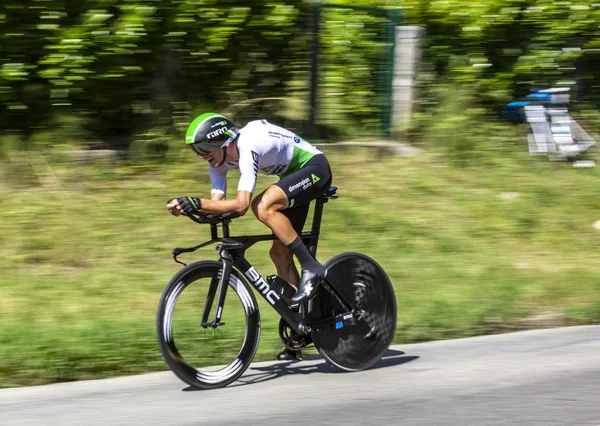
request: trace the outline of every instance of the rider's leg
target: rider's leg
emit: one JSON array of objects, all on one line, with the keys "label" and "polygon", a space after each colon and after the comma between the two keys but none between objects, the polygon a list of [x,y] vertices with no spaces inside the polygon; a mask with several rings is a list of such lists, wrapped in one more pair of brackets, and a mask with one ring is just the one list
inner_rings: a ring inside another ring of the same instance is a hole
[{"label": "rider's leg", "polygon": [[298,285],[300,280],[300,276],[294,262],[292,253],[284,244],[277,240],[274,240],[270,252],[270,256],[276,268],[278,276],[285,280],[297,290]]},{"label": "rider's leg", "polygon": [[[296,292],[300,281],[300,277],[293,258],[293,253],[282,243],[278,240],[274,240],[270,251],[270,255],[277,269],[277,274],[293,286]],[[309,203],[304,205],[288,208],[281,211],[290,221],[295,231],[299,234],[302,232],[309,212]]]},{"label": "rider's leg", "polygon": [[[297,290],[300,279],[299,274],[294,262],[292,253],[285,244],[278,240],[274,240],[270,252],[270,256],[273,261],[277,271],[277,275],[289,283]],[[308,212],[308,205],[284,210],[281,212],[289,219],[292,226],[296,232],[301,232],[305,223]],[[284,346],[283,350],[276,355],[276,359],[280,361],[303,361],[302,350],[291,350]],[[259,208],[266,190],[255,198],[252,203],[252,210],[256,217],[260,219]]]},{"label": "rider's leg", "polygon": [[326,273],[325,269],[311,254],[294,229],[289,219],[280,210],[286,209],[289,205],[289,201],[285,192],[278,185],[271,185],[263,194],[256,208],[257,218],[263,223],[268,226],[283,244],[295,254],[301,264],[302,274],[297,294],[292,299],[292,303],[300,303],[310,298],[316,293],[316,289]]},{"label": "rider's leg", "polygon": [[286,195],[282,189],[272,184],[259,196],[255,200],[252,205],[253,211],[258,219],[272,230],[273,232],[284,245],[289,245],[298,235],[294,229],[289,219],[280,211],[288,207],[289,203]]},{"label": "rider's leg", "polygon": [[[284,244],[277,240],[274,240],[270,251],[270,255],[277,270],[277,275],[291,284],[296,292],[300,279],[299,274],[294,262],[292,253]],[[276,359],[280,361],[302,361],[303,358],[301,350],[291,350],[285,347],[276,355]]]},{"label": "rider's leg", "polygon": [[[296,291],[300,278],[299,274],[293,259],[293,253],[289,250],[285,244],[278,240],[274,240],[270,252],[270,256],[276,268],[277,274],[280,277],[285,280],[294,287]],[[287,209],[282,211],[290,220],[295,230],[302,229],[306,218],[306,214],[303,218],[295,214],[290,215],[289,212],[297,209]],[[259,218],[258,207],[266,190],[254,198],[251,207],[253,212],[257,218]],[[306,213],[309,211],[306,208]]]}]

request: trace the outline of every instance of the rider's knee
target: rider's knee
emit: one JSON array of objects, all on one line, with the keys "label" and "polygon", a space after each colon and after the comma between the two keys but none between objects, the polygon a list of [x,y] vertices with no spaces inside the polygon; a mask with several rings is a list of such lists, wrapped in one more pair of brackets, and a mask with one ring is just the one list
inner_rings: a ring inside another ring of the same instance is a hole
[{"label": "rider's knee", "polygon": [[252,200],[251,207],[253,213],[258,219],[259,215],[258,210],[260,202],[262,198],[262,196],[257,196]]},{"label": "rider's knee", "polygon": [[264,193],[254,199],[251,204],[251,208],[254,214],[258,220],[264,223],[267,221],[269,216],[273,209],[272,204],[268,202],[268,198],[264,197]]},{"label": "rider's knee", "polygon": [[264,223],[268,223],[272,215],[275,214],[282,209],[286,207],[287,197],[283,191],[279,187],[272,185],[262,194],[253,201],[253,210],[257,218]]},{"label": "rider's knee", "polygon": [[256,211],[255,213],[257,218],[262,222],[267,222],[272,214],[278,210],[272,203],[270,203],[266,197],[262,197],[258,203],[256,207]]}]

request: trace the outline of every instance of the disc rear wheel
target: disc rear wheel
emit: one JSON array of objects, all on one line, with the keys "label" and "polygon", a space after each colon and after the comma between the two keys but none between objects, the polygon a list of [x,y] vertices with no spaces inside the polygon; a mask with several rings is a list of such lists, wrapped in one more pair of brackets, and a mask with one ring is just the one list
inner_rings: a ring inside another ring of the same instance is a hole
[{"label": "disc rear wheel", "polygon": [[[330,364],[344,371],[356,371],[369,368],[381,358],[393,340],[396,327],[396,302],[393,288],[385,271],[370,257],[357,253],[343,253],[329,260],[325,265],[328,270],[327,279],[328,283],[337,290],[350,305],[355,314],[356,321],[328,325],[310,335],[320,353]],[[349,311],[323,285],[313,300],[313,306],[310,316],[312,320],[330,318]]]}]

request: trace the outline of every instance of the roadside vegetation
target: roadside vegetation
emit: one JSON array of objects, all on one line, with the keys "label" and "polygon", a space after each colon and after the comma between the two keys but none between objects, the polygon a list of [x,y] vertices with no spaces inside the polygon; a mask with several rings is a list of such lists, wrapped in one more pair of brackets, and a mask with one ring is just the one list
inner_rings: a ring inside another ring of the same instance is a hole
[{"label": "roadside vegetation", "polygon": [[[600,323],[600,232],[592,227],[600,217],[599,169],[575,169],[568,163],[555,163],[527,155],[520,128],[488,129],[491,137],[469,136],[466,143],[480,142],[472,154],[463,157],[444,149],[432,148],[417,157],[379,156],[372,150],[360,148],[345,151],[324,147],[331,161],[340,197],[326,205],[318,259],[323,261],[342,251],[360,251],[372,256],[386,269],[394,285],[398,303],[398,325],[395,344],[511,331],[522,328],[522,319],[549,311],[560,314],[566,324]],[[43,153],[10,151],[4,164],[0,216],[1,243],[0,270],[0,386],[20,386],[166,370],[155,340],[155,310],[163,287],[180,266],[172,261],[170,250],[176,246],[190,246],[209,239],[208,228],[169,215],[164,206],[168,198],[188,194],[206,194],[209,189],[207,166],[180,144],[174,144],[164,163],[133,167],[126,159],[76,161],[57,150]],[[277,332],[278,318],[262,303],[262,336],[257,359],[272,359],[281,346]],[[268,242],[252,248],[247,255],[264,276],[275,271],[268,258]],[[234,221],[232,229],[236,234],[265,232],[265,228],[250,214]],[[213,247],[180,257],[185,261],[217,257]],[[267,186],[272,178],[261,176],[258,190]],[[235,173],[229,187],[235,188]]]},{"label": "roadside vegetation", "polygon": [[[399,302],[396,344],[510,331],[532,326],[523,320],[551,312],[559,325],[600,323],[600,224],[599,168],[579,169],[527,155],[526,127],[501,120],[503,106],[537,88],[570,87],[570,110],[590,134],[600,134],[600,29],[600,5],[594,1],[490,0],[467,4],[458,0],[440,2],[365,0],[339,0],[339,4],[398,9],[402,24],[423,27],[411,123],[401,128],[387,129],[384,111],[389,111],[390,44],[384,36],[395,24],[379,12],[330,8],[322,13],[316,126],[309,124],[314,2],[302,0],[103,1],[5,0],[0,7],[0,288],[0,387],[21,386],[166,370],[155,339],[155,311],[162,289],[179,267],[170,257],[173,246],[192,246],[209,239],[208,229],[168,214],[164,205],[171,197],[209,193],[208,168],[183,145],[183,132],[197,113],[231,111],[231,118],[242,127],[249,119],[266,118],[298,132],[312,142],[324,142],[340,197],[326,205],[319,252],[320,261],[343,251],[359,251],[374,257],[389,273]],[[379,140],[391,129],[396,139],[424,150],[416,157],[393,156],[362,148],[342,150],[333,143],[355,139]],[[278,320],[263,303],[263,332],[257,359],[272,359],[280,348],[277,332]],[[274,273],[266,243],[253,247],[247,255],[263,276]],[[232,229],[238,234],[267,231],[251,214],[234,222]],[[217,256],[212,247],[180,257],[187,262]],[[261,176],[257,192],[269,185],[272,178]],[[216,347],[211,361],[220,362]],[[229,188],[236,188],[234,172]]]}]

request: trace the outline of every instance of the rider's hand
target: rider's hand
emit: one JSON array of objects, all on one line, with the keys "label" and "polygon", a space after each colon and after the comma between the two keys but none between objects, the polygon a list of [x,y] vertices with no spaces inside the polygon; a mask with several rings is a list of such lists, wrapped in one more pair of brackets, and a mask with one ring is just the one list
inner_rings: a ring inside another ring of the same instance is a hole
[{"label": "rider's hand", "polygon": [[172,215],[177,216],[181,215],[183,212],[176,198],[175,198],[168,201],[166,206],[168,210]]},{"label": "rider's hand", "polygon": [[199,198],[185,196],[174,199],[169,200],[167,204],[167,208],[172,215],[178,216],[182,214],[190,214],[194,213],[201,208],[201,202]]}]

